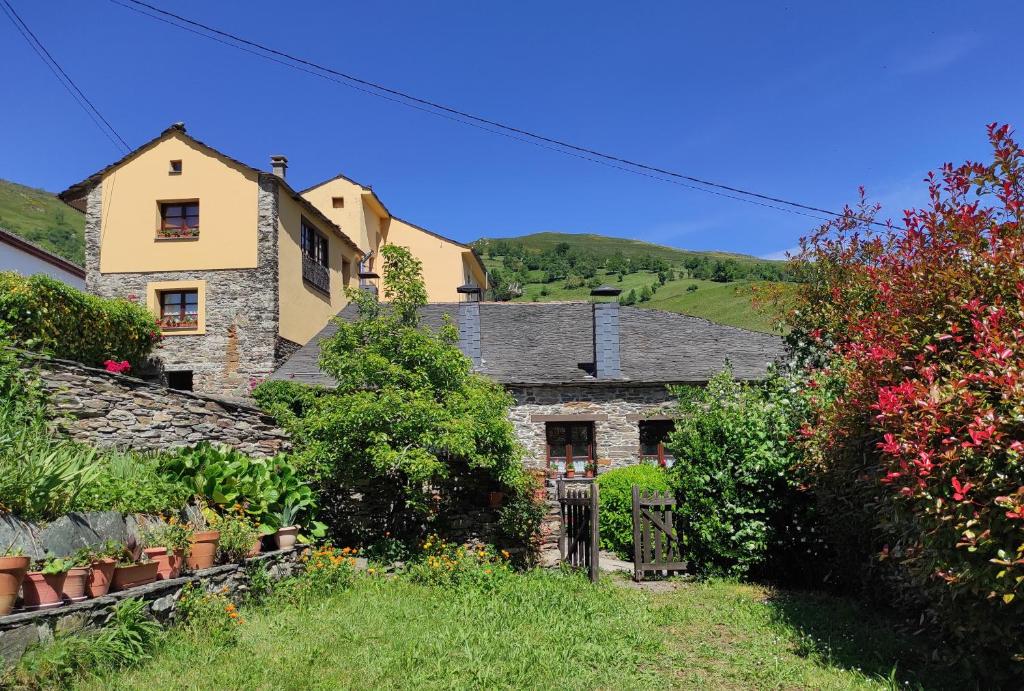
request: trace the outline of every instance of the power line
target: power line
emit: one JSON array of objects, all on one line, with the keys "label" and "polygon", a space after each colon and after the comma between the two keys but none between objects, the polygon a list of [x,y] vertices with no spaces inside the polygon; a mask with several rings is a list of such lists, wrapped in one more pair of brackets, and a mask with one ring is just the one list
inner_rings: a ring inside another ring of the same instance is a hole
[{"label": "power line", "polygon": [[[686,181],[695,185],[683,184],[685,187],[737,200],[821,219],[805,212],[837,217],[844,214],[700,178],[598,151],[482,117],[367,80],[273,48],[237,35],[162,9],[141,0],[111,0],[115,4],[223,44],[317,76],[327,78],[323,73],[342,79],[344,84],[365,93],[491,132],[550,149],[629,172],[668,182]],[[175,20],[174,22],[129,6],[125,2]],[[217,36],[228,39],[234,43],[219,40]],[[208,33],[199,32],[189,27],[196,27]],[[259,53],[244,46],[256,49]]]},{"label": "power line", "polygon": [[[131,147],[82,91],[46,48],[45,46],[7,0],[1,0],[2,8],[10,21],[37,55],[97,126],[117,148],[123,147],[126,152],[131,150]],[[112,138],[111,132],[116,139]]]}]

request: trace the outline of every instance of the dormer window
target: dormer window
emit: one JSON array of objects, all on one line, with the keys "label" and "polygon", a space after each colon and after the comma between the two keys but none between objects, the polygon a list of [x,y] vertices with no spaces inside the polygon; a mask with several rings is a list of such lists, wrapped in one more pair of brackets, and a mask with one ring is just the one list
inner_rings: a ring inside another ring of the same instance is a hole
[{"label": "dormer window", "polygon": [[198,238],[199,234],[199,201],[193,202],[172,202],[160,203],[161,224],[158,233],[158,238],[165,239]]}]

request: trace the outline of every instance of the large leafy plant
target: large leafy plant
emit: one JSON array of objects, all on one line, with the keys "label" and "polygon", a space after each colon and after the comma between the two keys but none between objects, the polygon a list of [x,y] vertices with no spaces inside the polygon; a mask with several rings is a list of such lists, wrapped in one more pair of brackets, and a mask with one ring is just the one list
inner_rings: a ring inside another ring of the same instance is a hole
[{"label": "large leafy plant", "polygon": [[633,560],[633,550],[632,486],[637,486],[645,492],[656,491],[668,491],[670,487],[665,471],[660,467],[648,464],[640,464],[612,470],[598,475],[601,548],[616,552],[622,559]]},{"label": "large leafy plant", "polygon": [[236,505],[258,523],[267,534],[280,528],[278,517],[285,506],[295,507],[308,531],[315,536],[323,534],[323,526],[314,520],[316,501],[313,491],[297,474],[288,456],[281,454],[269,459],[250,457],[230,447],[212,445],[204,441],[194,447],[181,450],[162,460],[162,471],[191,487],[192,492],[223,512],[231,511]]},{"label": "large leafy plant", "polygon": [[873,226],[875,207],[864,204],[807,238],[794,266],[804,281],[792,319],[792,338],[814,370],[807,398],[814,410],[803,430],[809,475],[837,552],[855,557],[837,572],[866,574],[876,595],[882,584],[895,603],[916,608],[979,661],[978,671],[990,673],[1011,659],[1024,660],[1024,300],[1024,153],[1006,126],[989,126],[992,162],[949,165],[928,177],[929,205],[906,211],[901,224],[879,231]]}]

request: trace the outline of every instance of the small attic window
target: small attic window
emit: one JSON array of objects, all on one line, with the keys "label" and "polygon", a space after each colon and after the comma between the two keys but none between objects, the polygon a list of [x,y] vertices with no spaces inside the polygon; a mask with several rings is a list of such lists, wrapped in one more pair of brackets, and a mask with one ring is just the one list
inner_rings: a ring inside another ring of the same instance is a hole
[{"label": "small attic window", "polygon": [[344,208],[344,197],[332,197],[332,204],[333,208]]},{"label": "small attic window", "polygon": [[182,160],[171,160],[169,163],[169,171],[168,171],[170,175],[180,175],[182,172]]}]

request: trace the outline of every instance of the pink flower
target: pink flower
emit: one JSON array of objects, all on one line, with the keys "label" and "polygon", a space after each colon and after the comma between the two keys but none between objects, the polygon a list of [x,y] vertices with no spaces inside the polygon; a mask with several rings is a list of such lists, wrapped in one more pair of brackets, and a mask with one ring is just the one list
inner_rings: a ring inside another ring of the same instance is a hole
[{"label": "pink flower", "polygon": [[119,374],[124,374],[130,371],[131,367],[130,363],[126,360],[120,362],[109,359],[103,362],[106,371]]}]

